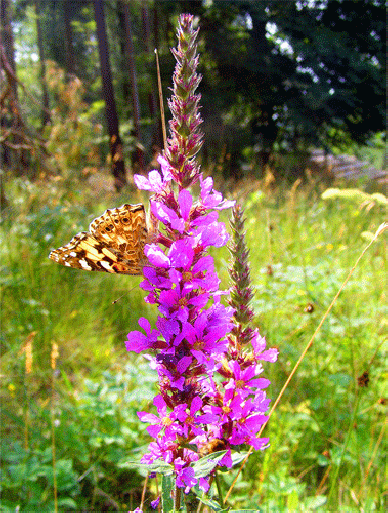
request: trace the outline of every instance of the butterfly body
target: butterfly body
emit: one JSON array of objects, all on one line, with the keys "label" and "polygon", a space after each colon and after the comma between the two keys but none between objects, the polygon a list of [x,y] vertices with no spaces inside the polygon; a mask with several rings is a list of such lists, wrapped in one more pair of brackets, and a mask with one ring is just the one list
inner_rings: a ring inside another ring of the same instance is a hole
[{"label": "butterfly body", "polygon": [[148,237],[148,233],[145,209],[143,205],[130,205],[126,204],[118,208],[107,210],[90,224],[88,232],[81,232],[75,235],[67,245],[51,251],[49,258],[62,265],[79,269],[136,275],[140,275],[147,259],[144,254],[144,247]]}]

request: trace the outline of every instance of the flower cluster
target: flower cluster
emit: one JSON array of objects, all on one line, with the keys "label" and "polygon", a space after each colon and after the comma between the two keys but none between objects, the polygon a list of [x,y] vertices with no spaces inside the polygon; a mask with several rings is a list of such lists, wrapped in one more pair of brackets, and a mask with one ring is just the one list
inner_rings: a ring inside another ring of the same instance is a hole
[{"label": "flower cluster", "polygon": [[[154,224],[159,223],[152,242],[144,248],[149,264],[143,269],[144,279],[140,286],[147,292],[146,302],[156,305],[159,313],[154,330],[146,319],[140,318],[139,324],[143,331],[130,331],[126,344],[127,350],[136,352],[147,351],[152,365],[158,373],[159,393],[154,400],[157,414],[139,413],[139,418],[149,424],[147,431],[153,439],[141,461],[148,464],[162,460],[174,469],[177,486],[188,490],[197,483],[206,491],[209,486],[209,477],[197,479],[192,463],[215,450],[226,449],[226,454],[218,464],[232,466],[231,447],[246,444],[262,450],[268,443],[268,439],[257,439],[257,433],[267,419],[265,415],[269,402],[264,391],[270,381],[259,376],[263,370],[259,360],[276,361],[278,351],[265,349],[265,339],[248,324],[252,317],[248,305],[251,298],[247,252],[239,239],[245,234],[234,228],[234,245],[231,249],[236,263],[231,274],[234,285],[229,306],[223,304],[220,283],[209,248],[226,246],[230,237],[225,226],[219,219],[219,211],[234,206],[234,202],[224,200],[222,194],[214,189],[212,177],[204,178],[192,157],[200,147],[201,135],[198,130],[200,119],[197,109],[199,97],[193,93],[200,79],[195,72],[197,61],[195,40],[197,33],[192,27],[192,16],[184,15],[180,18],[178,50],[174,51],[178,64],[174,79],[174,95],[169,103],[175,119],[170,124],[171,137],[168,148],[159,160],[161,171],[151,171],[147,177],[135,176],[137,188],[152,192],[149,211]],[[187,188],[195,183],[200,186],[197,197]],[[235,217],[241,223],[240,209],[234,208]]]},{"label": "flower cluster", "polygon": [[[128,334],[126,346],[128,350],[138,352],[146,350],[153,354],[150,358],[158,373],[160,393],[153,401],[158,414],[139,413],[140,420],[149,423],[148,433],[156,440],[150,444],[149,451],[142,459],[142,463],[152,463],[159,459],[174,465],[178,486],[191,487],[198,481],[190,464],[204,454],[214,440],[221,441],[223,450],[241,444],[248,444],[259,450],[266,446],[268,439],[257,439],[256,434],[266,420],[265,412],[270,404],[263,390],[270,382],[257,376],[263,372],[259,360],[275,361],[277,350],[265,350],[265,341],[256,330],[251,330],[250,342],[253,350],[244,352],[242,348],[236,349],[237,331],[234,306],[224,306],[221,302],[220,281],[214,267],[213,259],[207,252],[209,247],[222,247],[228,242],[229,237],[224,224],[218,221],[218,210],[233,206],[233,202],[223,200],[222,195],[213,189],[212,179],[199,177],[200,193],[195,203],[191,191],[182,188],[176,195],[172,192],[170,165],[160,156],[161,172],[152,171],[148,178],[137,176],[135,180],[138,187],[155,192],[151,203],[151,213],[164,228],[153,243],[146,246],[145,250],[150,266],[144,268],[144,280],[140,286],[147,292],[146,301],[157,306],[159,313],[155,330],[144,317],[138,321],[144,332],[134,330]],[[231,454],[229,449],[220,464],[231,466]],[[201,485],[206,489],[208,481],[202,478]],[[168,197],[168,207],[164,201]]]}]

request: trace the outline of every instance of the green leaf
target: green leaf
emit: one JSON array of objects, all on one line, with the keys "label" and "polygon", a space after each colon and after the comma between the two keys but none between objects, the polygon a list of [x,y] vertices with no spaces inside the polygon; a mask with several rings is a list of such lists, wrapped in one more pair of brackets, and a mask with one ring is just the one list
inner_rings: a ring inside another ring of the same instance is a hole
[{"label": "green leaf", "polygon": [[218,451],[202,458],[196,462],[192,465],[194,469],[196,478],[205,477],[209,475],[212,470],[216,467],[225,455],[227,451]]},{"label": "green leaf", "polygon": [[223,509],[219,503],[219,502],[214,499],[208,497],[200,488],[198,482],[192,489],[192,490],[200,501],[207,506],[208,506],[214,511],[222,512],[227,510]]},{"label": "green leaf", "polygon": [[233,467],[239,463],[244,460],[248,453],[249,452],[246,451],[242,452],[236,452],[232,454]]},{"label": "green leaf", "polygon": [[161,460],[151,464],[145,464],[134,461],[129,461],[118,464],[119,468],[141,468],[146,470],[150,472],[154,472],[159,473],[165,475],[173,475],[173,467],[169,464]]},{"label": "green leaf", "polygon": [[202,503],[211,508],[212,511],[216,511],[221,513],[224,512],[228,511],[227,509],[223,509],[219,503],[216,500],[207,498],[206,495],[202,495],[204,496],[198,496],[198,498]]},{"label": "green leaf", "polygon": [[173,498],[175,491],[175,479],[170,476],[163,475],[162,480],[162,496],[161,494],[162,502],[162,508],[164,513],[171,511],[174,511],[174,502]]},{"label": "green leaf", "polygon": [[58,506],[62,506],[64,510],[66,507],[66,509],[70,508],[76,510],[77,508],[77,504],[73,499],[69,498],[62,498],[58,499]]}]

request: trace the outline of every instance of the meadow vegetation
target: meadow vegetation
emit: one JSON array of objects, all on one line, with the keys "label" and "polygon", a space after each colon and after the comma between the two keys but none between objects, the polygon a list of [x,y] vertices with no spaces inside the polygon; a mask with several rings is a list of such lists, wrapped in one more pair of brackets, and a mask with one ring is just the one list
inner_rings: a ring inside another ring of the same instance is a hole
[{"label": "meadow vegetation", "polygon": [[[140,315],[154,321],[157,312],[144,302],[139,277],[84,272],[59,266],[48,259],[49,250],[64,244],[78,231],[86,230],[91,220],[107,208],[149,201],[145,195],[129,186],[119,194],[107,190],[97,194],[86,179],[69,181],[45,176],[33,182],[18,177],[5,179],[6,200],[1,221],[2,313],[1,463],[3,468],[1,511],[53,511],[55,490],[60,511],[126,511],[138,506],[145,475],[128,467],[127,461],[139,459],[149,439],[135,412],[150,409],[156,380],[143,357],[125,352],[124,341],[128,332],[136,328]],[[252,454],[229,500],[233,508],[269,511],[311,510],[362,511],[384,510],[384,397],[382,340],[384,325],[385,248],[382,235],[366,253],[334,307],[265,430],[272,443],[268,450]],[[357,258],[383,220],[385,201],[383,195],[336,194],[322,198],[322,188],[312,182],[291,187],[262,188],[262,183],[251,180],[232,187],[226,183],[216,184],[230,200],[232,196],[244,204],[252,278],[256,291],[254,303],[257,324],[270,347],[279,347],[279,363],[267,366],[264,373],[272,382],[267,395],[274,400],[291,370]],[[228,253],[226,249],[214,255],[224,288],[228,288]],[[222,475],[227,489],[237,473],[233,470]],[[157,493],[154,480],[148,484],[153,499]],[[59,353],[52,353],[56,343]]]}]

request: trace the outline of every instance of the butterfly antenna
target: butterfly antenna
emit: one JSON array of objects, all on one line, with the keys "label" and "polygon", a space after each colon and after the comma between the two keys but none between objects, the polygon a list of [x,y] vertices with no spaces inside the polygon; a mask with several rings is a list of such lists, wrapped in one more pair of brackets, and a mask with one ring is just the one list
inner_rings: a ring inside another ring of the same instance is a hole
[{"label": "butterfly antenna", "polygon": [[155,51],[157,72],[158,86],[159,102],[160,106],[161,120],[163,139],[163,144],[165,150],[167,146],[166,128],[165,121],[164,108],[162,90],[159,61],[157,48]]},{"label": "butterfly antenna", "polygon": [[113,301],[112,300],[112,304],[114,304],[118,302],[122,297],[124,297],[125,294],[122,295]]},{"label": "butterfly antenna", "polygon": [[123,297],[127,294],[131,292],[136,288],[139,286],[137,285],[136,285],[127,291],[122,295],[113,301],[112,300],[112,304],[115,304],[116,303]]}]

